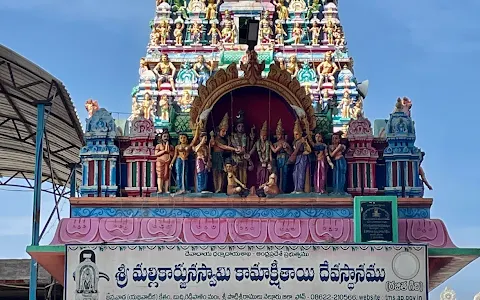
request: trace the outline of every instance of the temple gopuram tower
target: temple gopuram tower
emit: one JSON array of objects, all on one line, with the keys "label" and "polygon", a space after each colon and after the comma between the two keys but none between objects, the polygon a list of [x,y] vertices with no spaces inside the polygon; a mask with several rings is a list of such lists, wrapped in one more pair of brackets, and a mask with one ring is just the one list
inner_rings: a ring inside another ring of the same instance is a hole
[{"label": "temple gopuram tower", "polygon": [[[385,299],[385,286],[393,288],[386,294],[401,299],[426,300],[427,294],[480,255],[480,249],[461,249],[454,244],[443,221],[430,215],[433,198],[424,197],[424,187],[432,189],[420,164],[424,154],[414,145],[416,137],[409,98],[400,99],[388,120],[374,120],[375,133],[363,109],[368,90],[368,81],[359,82],[354,75],[353,64],[339,12],[340,2],[333,0],[223,0],[152,1],[152,19],[149,24],[150,36],[144,57],[139,58],[139,81],[124,101],[131,101],[132,111],[123,130],[116,130],[114,121],[106,109],[100,109],[88,118],[86,129],[86,146],[79,154],[85,178],[78,197],[70,199],[71,216],[60,221],[51,245],[28,247],[28,253],[60,282],[65,282],[67,299],[181,299],[182,293],[209,293],[219,299],[218,291],[230,290],[232,281],[242,281],[242,293],[255,293],[263,283],[261,299],[285,295],[295,279],[292,299],[336,299],[333,295],[356,299]],[[270,279],[257,275],[245,276],[233,270],[245,267],[245,274],[273,274]],[[329,253],[319,259],[309,256],[312,250]],[[298,264],[306,267],[304,271],[288,271]],[[324,294],[306,295],[309,290],[321,289]],[[405,285],[410,289],[407,294],[394,290]],[[223,263],[214,271],[205,265]],[[232,293],[228,299],[246,299]],[[422,258],[412,254],[423,252]]]}]

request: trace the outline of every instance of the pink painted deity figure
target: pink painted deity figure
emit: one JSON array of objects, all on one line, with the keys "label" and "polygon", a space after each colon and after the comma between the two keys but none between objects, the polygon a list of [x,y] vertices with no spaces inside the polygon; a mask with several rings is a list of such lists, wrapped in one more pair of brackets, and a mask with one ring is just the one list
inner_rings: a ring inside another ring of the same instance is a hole
[{"label": "pink painted deity figure", "polygon": [[174,152],[174,147],[170,143],[170,136],[167,130],[161,134],[159,144],[155,148],[156,163],[157,183],[158,193],[169,193],[170,187],[170,181],[171,175],[170,164],[172,160]]},{"label": "pink painted deity figure", "polygon": [[97,101],[92,99],[88,99],[85,104],[85,107],[88,113],[89,118],[91,118],[95,112],[99,110],[100,107],[99,106]]},{"label": "pink painted deity figure", "polygon": [[327,145],[324,143],[322,133],[316,133],[314,142],[309,134],[308,138],[313,150],[315,154],[316,160],[314,172],[314,182],[315,192],[323,194],[326,193],[326,188],[327,172],[326,161],[333,170],[334,167],[328,155]]}]

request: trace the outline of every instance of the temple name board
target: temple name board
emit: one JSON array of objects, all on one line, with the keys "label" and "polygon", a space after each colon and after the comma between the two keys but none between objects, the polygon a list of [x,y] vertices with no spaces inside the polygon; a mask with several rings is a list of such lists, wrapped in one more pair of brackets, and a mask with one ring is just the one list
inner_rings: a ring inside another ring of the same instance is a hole
[{"label": "temple name board", "polygon": [[357,300],[426,300],[428,291],[427,282],[427,247],[423,245],[350,245],[346,244],[316,245],[243,244],[209,245],[127,245],[67,245],[65,285],[66,299],[84,300],[89,299],[180,299],[251,299],[338,300],[346,299]]}]

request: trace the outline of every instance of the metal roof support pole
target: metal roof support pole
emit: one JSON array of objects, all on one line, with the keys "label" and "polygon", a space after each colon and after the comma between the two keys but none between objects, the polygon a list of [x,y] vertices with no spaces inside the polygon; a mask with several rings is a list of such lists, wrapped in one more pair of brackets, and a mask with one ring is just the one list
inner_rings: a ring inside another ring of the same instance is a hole
[{"label": "metal roof support pole", "polygon": [[[40,217],[42,184],[42,174],[43,152],[43,142],[45,123],[45,107],[52,104],[45,101],[36,101],[37,109],[37,115],[36,138],[34,181],[33,217],[32,232],[32,246],[39,246]],[[33,258],[30,264],[30,275],[29,296],[29,300],[36,300],[37,292],[37,286],[38,264]]]},{"label": "metal roof support pole", "polygon": [[77,163],[70,163],[71,172],[70,183],[70,198],[72,198],[76,197],[76,175]]}]

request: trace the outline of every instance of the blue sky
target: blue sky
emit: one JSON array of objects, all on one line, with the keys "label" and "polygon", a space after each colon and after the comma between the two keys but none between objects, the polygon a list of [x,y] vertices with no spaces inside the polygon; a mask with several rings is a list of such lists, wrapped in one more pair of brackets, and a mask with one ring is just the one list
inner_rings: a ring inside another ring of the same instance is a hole
[{"label": "blue sky", "polygon": [[[464,247],[480,247],[480,225],[478,221],[480,206],[476,192],[480,179],[480,160],[470,156],[471,151],[480,145],[476,132],[477,118],[478,57],[480,57],[480,24],[475,17],[480,9],[480,1],[464,0],[456,4],[443,0],[423,0],[414,2],[386,0],[340,0],[340,19],[345,28],[349,49],[355,60],[355,72],[359,80],[370,79],[370,88],[365,107],[366,114],[371,120],[388,117],[398,96],[409,96],[413,102],[412,115],[416,122],[417,144],[427,153],[423,165],[429,180],[435,189],[426,195],[434,198],[433,217],[444,219],[455,244]],[[0,42],[38,64],[64,82],[76,105],[83,123],[85,118],[84,101],[89,98],[98,99],[101,106],[116,112],[128,112],[130,108],[130,93],[138,78],[137,71],[139,58],[145,54],[149,31],[148,23],[153,15],[153,0],[87,0],[77,1],[55,0],[0,0]],[[0,213],[0,242],[5,246],[0,249],[0,258],[26,257],[25,246],[30,243],[32,192],[11,192],[2,187],[0,191],[3,207]],[[480,261],[470,265],[446,283],[456,290],[458,299],[473,299],[474,294],[480,291]],[[44,221],[53,206],[53,197],[44,194],[42,210]],[[62,215],[67,216],[69,211],[68,202],[62,205]],[[56,227],[52,228],[43,243],[49,243]],[[436,300],[444,285],[431,294]]]}]

